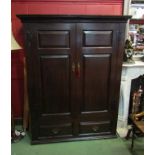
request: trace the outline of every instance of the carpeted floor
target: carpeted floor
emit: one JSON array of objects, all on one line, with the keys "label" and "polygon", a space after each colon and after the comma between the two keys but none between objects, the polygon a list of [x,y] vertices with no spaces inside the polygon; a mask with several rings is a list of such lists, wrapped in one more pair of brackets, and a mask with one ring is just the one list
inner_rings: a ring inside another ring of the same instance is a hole
[{"label": "carpeted floor", "polygon": [[137,138],[135,141],[134,149],[132,150],[130,149],[131,143],[131,139],[127,140],[124,139],[119,137],[118,138],[110,139],[98,140],[82,141],[70,142],[54,143],[50,144],[32,145],[30,143],[30,139],[28,135],[26,135],[22,140],[16,143],[13,143],[11,146],[11,155],[144,155],[144,139],[142,138]]}]

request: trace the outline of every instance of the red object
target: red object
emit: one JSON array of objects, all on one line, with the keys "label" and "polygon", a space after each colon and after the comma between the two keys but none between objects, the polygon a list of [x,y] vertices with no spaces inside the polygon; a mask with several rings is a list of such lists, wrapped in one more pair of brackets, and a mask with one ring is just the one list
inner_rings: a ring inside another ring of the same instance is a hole
[{"label": "red object", "polygon": [[131,19],[130,22],[130,24],[139,24],[144,25],[144,19]]},{"label": "red object", "polygon": [[11,64],[11,104],[13,111],[13,116],[16,117],[21,117],[22,115],[23,109],[24,95],[23,97],[24,93],[24,88],[23,81],[24,83],[23,78],[24,80],[23,73],[23,52],[20,50],[16,51],[11,53],[11,61],[12,59]]},{"label": "red object", "polygon": [[[20,21],[16,16],[18,14],[75,14],[92,15],[90,14],[97,15],[122,15],[123,4],[123,0],[12,0],[11,7],[12,30],[12,31],[18,43],[23,47],[24,47],[24,38],[23,34],[22,25]],[[11,56],[12,64],[12,74],[11,78],[12,86],[12,103],[13,113],[15,117],[22,117],[24,98],[24,82],[23,69],[24,71],[23,64],[24,50],[21,50],[16,53],[12,53],[12,58]]]}]

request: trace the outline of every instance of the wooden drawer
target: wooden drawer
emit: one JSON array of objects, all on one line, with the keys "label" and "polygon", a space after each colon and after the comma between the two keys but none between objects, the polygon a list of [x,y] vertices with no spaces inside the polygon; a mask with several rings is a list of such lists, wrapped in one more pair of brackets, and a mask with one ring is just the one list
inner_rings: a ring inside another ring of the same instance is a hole
[{"label": "wooden drawer", "polygon": [[51,124],[55,125],[66,124],[71,124],[73,122],[71,116],[71,114],[69,113],[61,113],[59,114],[42,114],[42,116],[40,118],[40,125],[43,126],[50,126]]},{"label": "wooden drawer", "polygon": [[104,111],[100,111],[86,112],[82,112],[80,116],[80,121],[83,122],[91,122],[89,121],[94,122],[108,121],[112,120],[112,115],[106,110]]},{"label": "wooden drawer", "polygon": [[63,125],[48,126],[42,126],[40,127],[40,131],[39,133],[40,137],[62,137],[72,135],[73,131],[72,133],[72,125],[70,124],[65,124]]},{"label": "wooden drawer", "polygon": [[104,121],[106,122],[94,122],[96,123],[88,122],[84,122],[80,123],[80,134],[86,134],[91,133],[89,134],[96,133],[106,133],[111,132],[110,123],[109,121]]}]

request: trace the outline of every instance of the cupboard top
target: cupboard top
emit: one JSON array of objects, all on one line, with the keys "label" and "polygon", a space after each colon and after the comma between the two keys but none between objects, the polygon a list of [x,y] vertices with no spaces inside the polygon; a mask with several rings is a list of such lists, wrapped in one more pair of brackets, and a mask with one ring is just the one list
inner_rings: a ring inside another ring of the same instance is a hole
[{"label": "cupboard top", "polygon": [[93,22],[91,21],[100,22],[102,21],[107,22],[122,22],[120,23],[124,22],[126,23],[129,18],[130,20],[131,16],[111,16],[95,15],[41,15],[37,14],[37,15],[34,14],[28,15],[21,14],[16,16],[24,23],[29,23],[33,22],[31,23],[38,22],[53,22],[57,21],[62,22],[66,21],[69,22]]}]

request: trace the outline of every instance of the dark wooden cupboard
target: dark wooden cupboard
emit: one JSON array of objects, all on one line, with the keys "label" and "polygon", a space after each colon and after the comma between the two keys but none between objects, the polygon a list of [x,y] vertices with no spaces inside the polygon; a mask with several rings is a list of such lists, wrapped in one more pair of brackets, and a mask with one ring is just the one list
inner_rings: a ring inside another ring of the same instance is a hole
[{"label": "dark wooden cupboard", "polygon": [[124,50],[125,28],[129,16],[102,16],[50,15],[17,15],[24,24],[26,56],[28,77],[28,89],[30,109],[31,119],[31,132],[32,144],[39,143],[54,142],[76,140],[91,139],[115,137],[117,120],[119,94],[121,71],[123,51]]}]

